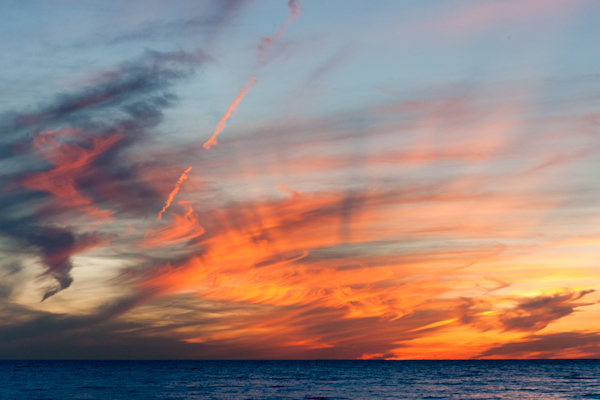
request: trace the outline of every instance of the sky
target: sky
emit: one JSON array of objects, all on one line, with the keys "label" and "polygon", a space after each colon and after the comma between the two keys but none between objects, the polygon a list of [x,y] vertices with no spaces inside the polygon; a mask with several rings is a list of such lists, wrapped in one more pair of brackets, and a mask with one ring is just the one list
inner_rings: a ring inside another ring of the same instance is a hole
[{"label": "sky", "polygon": [[592,0],[449,0],[432,1],[208,0],[140,1],[4,0],[0,17],[0,276],[0,359],[443,359],[600,358],[600,177],[600,47],[599,2]]}]

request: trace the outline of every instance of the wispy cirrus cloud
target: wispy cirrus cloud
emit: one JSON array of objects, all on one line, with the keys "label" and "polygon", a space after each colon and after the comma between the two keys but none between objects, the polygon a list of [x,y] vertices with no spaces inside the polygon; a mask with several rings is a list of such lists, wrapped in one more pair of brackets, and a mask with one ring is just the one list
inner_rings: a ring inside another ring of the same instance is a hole
[{"label": "wispy cirrus cloud", "polygon": [[[91,357],[119,356],[118,346],[131,346],[126,356],[163,357],[200,358],[418,358],[524,355],[581,314],[594,315],[597,282],[589,271],[595,265],[596,225],[595,167],[598,78],[518,80],[430,79],[428,84],[379,91],[371,77],[397,68],[374,60],[378,73],[350,74],[365,59],[360,45],[335,51],[322,63],[304,63],[300,52],[272,90],[265,65],[282,33],[292,36],[290,22],[301,23],[299,3],[291,0],[268,25],[250,22],[247,43],[223,46],[219,65],[202,51],[149,52],[108,70],[89,74],[84,85],[43,101],[40,105],[2,115],[0,149],[6,169],[0,190],[2,251],[9,256],[0,267],[0,321],[0,355],[27,354],[28,347],[47,355],[76,353],[60,344],[66,342]],[[184,36],[186,43],[170,43],[172,48],[194,48],[196,39],[212,50],[221,32],[235,37],[239,30],[224,31],[246,2],[205,2],[206,15],[181,15],[121,29],[97,39],[115,48]],[[258,72],[266,90],[252,99],[246,85],[225,113],[215,112],[216,127],[204,118],[204,104],[197,91],[206,86],[211,96],[223,94],[222,85],[232,71],[221,62],[236,59],[235,69]],[[437,25],[463,24],[467,32],[478,32],[494,20],[519,21],[534,17],[541,3],[527,1],[522,11],[512,1],[501,5],[487,2],[462,15],[446,14]],[[250,118],[230,127],[209,152],[202,144],[213,131],[212,143],[237,105],[247,104]],[[298,98],[298,91],[321,80],[308,108]],[[210,62],[217,66],[210,82],[196,72]],[[258,43],[265,25],[274,35]]]},{"label": "wispy cirrus cloud", "polygon": [[[140,202],[155,201],[156,195],[141,199],[140,195],[153,193],[154,189],[135,176],[138,172],[133,165],[126,169],[115,165],[115,160],[128,161],[123,159],[122,152],[140,140],[161,121],[163,109],[171,105],[175,97],[167,91],[173,83],[188,76],[207,59],[201,52],[193,54],[181,52],[168,53],[148,52],[138,61],[125,64],[101,75],[95,83],[74,93],[57,95],[53,102],[36,110],[6,115],[2,124],[5,134],[3,138],[4,145],[13,149],[11,156],[13,165],[20,165],[20,169],[3,177],[8,181],[3,198],[10,212],[0,219],[1,232],[25,248],[39,252],[46,269],[43,274],[54,278],[58,284],[46,290],[43,300],[71,285],[72,279],[70,272],[73,267],[71,256],[107,242],[108,236],[92,231],[78,232],[77,226],[82,215],[88,218],[88,223],[108,223],[112,214],[127,211],[137,196]],[[115,196],[105,197],[118,186],[121,198]]]}]

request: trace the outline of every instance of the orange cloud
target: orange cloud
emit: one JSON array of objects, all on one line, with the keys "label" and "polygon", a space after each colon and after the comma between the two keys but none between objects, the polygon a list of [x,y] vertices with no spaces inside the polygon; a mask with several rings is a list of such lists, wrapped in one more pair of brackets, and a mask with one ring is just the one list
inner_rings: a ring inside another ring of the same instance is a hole
[{"label": "orange cloud", "polygon": [[48,192],[55,196],[59,201],[59,205],[65,209],[76,207],[97,220],[104,220],[112,215],[111,211],[102,210],[97,206],[92,204],[92,200],[79,192],[76,188],[76,179],[90,173],[93,169],[92,162],[109,149],[123,137],[119,134],[113,134],[102,137],[86,137],[84,133],[78,129],[66,128],[61,130],[49,131],[42,131],[34,139],[34,148],[42,158],[49,162],[54,167],[46,171],[30,173],[20,181],[21,185],[30,189]]},{"label": "orange cloud", "polygon": [[[402,255],[385,255],[385,249],[370,248],[369,243],[391,237],[394,232],[370,230],[367,220],[376,226],[377,222],[370,213],[354,215],[348,228],[352,233],[348,235],[340,231],[344,217],[340,207],[344,200],[330,194],[314,197],[298,194],[291,198],[246,208],[237,206],[218,214],[203,214],[207,237],[195,239],[195,245],[203,247],[200,255],[174,265],[170,264],[158,269],[141,282],[141,287],[164,293],[194,292],[206,299],[228,302],[241,302],[280,306],[312,304],[344,310],[345,318],[369,318],[396,319],[413,312],[416,307],[447,290],[449,285],[440,281],[440,274],[465,267],[483,258],[494,257],[498,249],[432,251]],[[188,239],[201,231],[188,228],[200,226],[187,210],[188,219],[177,218],[174,223],[143,244],[147,246],[174,243],[179,240]],[[351,244],[359,247],[364,243],[365,254],[357,253],[351,258],[337,247]],[[424,275],[418,282],[404,284],[416,268]],[[400,292],[395,288],[400,284],[405,288]]]},{"label": "orange cloud", "polygon": [[144,247],[160,247],[169,246],[181,242],[195,238],[203,234],[205,231],[197,220],[197,216],[192,208],[191,203],[181,201],[177,203],[185,209],[184,215],[172,214],[173,221],[166,226],[149,230],[146,234],[140,245]]}]

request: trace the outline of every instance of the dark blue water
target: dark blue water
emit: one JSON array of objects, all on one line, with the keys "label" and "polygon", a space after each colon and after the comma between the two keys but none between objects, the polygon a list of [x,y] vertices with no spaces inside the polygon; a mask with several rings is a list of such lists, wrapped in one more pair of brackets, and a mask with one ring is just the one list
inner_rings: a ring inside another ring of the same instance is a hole
[{"label": "dark blue water", "polygon": [[600,360],[551,361],[534,361],[0,361],[0,398],[5,399],[252,399],[527,399],[600,399]]}]

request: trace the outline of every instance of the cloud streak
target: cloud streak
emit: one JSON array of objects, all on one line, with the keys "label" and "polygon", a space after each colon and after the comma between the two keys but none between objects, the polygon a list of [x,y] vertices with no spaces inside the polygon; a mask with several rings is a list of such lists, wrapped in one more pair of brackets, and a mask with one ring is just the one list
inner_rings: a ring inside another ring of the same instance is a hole
[{"label": "cloud streak", "polygon": [[[46,83],[19,97],[21,106],[0,115],[0,209],[0,357],[108,356],[138,357],[161,358],[357,358],[361,359],[587,357],[597,354],[593,322],[597,319],[597,186],[592,171],[597,170],[598,75],[548,77],[554,70],[526,77],[510,44],[489,47],[502,54],[502,63],[487,63],[461,34],[492,30],[487,22],[521,22],[538,16],[540,3],[480,5],[462,16],[442,6],[385,5],[385,10],[410,8],[411,16],[427,15],[441,29],[460,25],[451,47],[414,48],[403,36],[370,37],[364,26],[383,25],[377,35],[402,27],[420,33],[396,14],[350,4],[341,9],[316,2],[305,10],[291,0],[280,17],[255,5],[240,13],[246,2],[233,0],[166,7],[159,2],[143,11],[135,4],[122,5],[114,29],[95,40],[82,32],[82,42],[103,46],[81,49],[86,61],[68,58],[69,46],[57,47],[56,63],[43,63]],[[222,83],[241,66],[251,76],[214,127],[214,93],[223,93]],[[253,118],[232,126],[231,119],[259,78],[262,95],[252,99]],[[295,43],[284,41],[301,12],[310,26],[298,31]],[[275,61],[269,51],[293,49]],[[266,25],[277,32],[258,42]],[[214,132],[204,144],[198,132]],[[24,70],[33,71],[37,63],[23,63]]]}]

